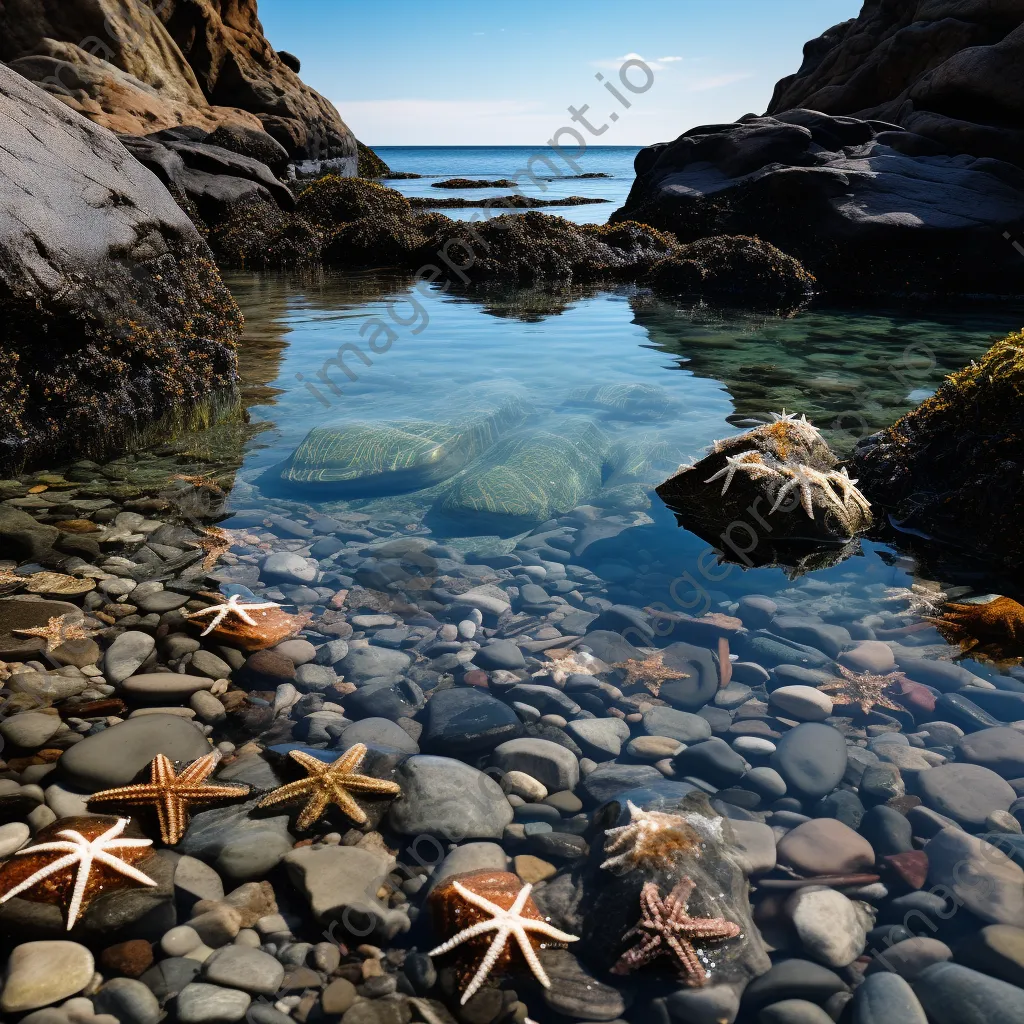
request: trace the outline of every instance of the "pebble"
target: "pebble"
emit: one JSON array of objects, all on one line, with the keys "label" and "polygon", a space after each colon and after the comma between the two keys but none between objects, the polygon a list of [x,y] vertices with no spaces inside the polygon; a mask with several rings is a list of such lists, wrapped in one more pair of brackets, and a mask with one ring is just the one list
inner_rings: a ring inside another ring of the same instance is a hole
[{"label": "pebble", "polygon": [[28,711],[12,715],[0,722],[0,734],[6,742],[16,747],[33,750],[43,746],[63,726],[59,715]]},{"label": "pebble", "polygon": [[1012,727],[998,727],[980,730],[962,737],[958,743],[960,755],[964,761],[981,766],[999,775],[1005,779],[1014,779],[1024,776],[1024,733]]},{"label": "pebble", "polygon": [[93,955],[87,948],[75,942],[56,940],[25,942],[15,947],[8,958],[6,975],[0,1000],[0,1009],[8,1013],[22,1013],[66,999],[85,989],[91,982],[95,968]]},{"label": "pebble", "polygon": [[822,723],[802,723],[787,733],[778,741],[776,750],[771,759],[771,767],[778,771],[790,790],[807,797],[821,797],[835,789],[844,776],[847,764],[847,747],[844,737],[835,729]]},{"label": "pebble", "polygon": [[778,843],[777,852],[779,863],[791,868],[803,877],[854,874],[870,871],[874,864],[875,855],[870,843],[851,828],[836,819],[820,818],[800,824],[785,834]]},{"label": "pebble", "polygon": [[412,662],[411,656],[403,652],[382,648],[368,646],[351,648],[338,664],[338,670],[347,680],[358,684],[373,679],[392,678],[400,676],[408,669]]},{"label": "pebble", "polygon": [[[867,974],[885,971],[894,973],[912,983],[925,968],[935,963],[950,961],[953,957],[952,950],[944,943],[936,939],[922,936],[915,936],[896,942],[889,947],[884,943],[869,948],[866,953],[873,957],[867,968]],[[972,941],[969,948],[973,949],[975,945]],[[993,929],[1003,926],[988,926]]]},{"label": "pebble", "polygon": [[495,640],[485,645],[474,655],[473,662],[480,668],[486,671],[501,670],[515,671],[525,667],[524,655],[519,647],[509,640]]},{"label": "pebble", "polygon": [[926,844],[924,851],[928,858],[928,884],[948,887],[968,910],[984,921],[990,923],[1017,925],[1024,921],[1024,870],[994,845],[960,830],[947,828],[942,830]]},{"label": "pebble", "polygon": [[28,841],[30,834],[30,828],[22,822],[11,822],[0,826],[0,858],[8,857],[18,850]]},{"label": "pebble", "polygon": [[471,760],[473,756],[488,753],[501,743],[519,737],[523,731],[522,723],[511,707],[477,688],[467,687],[444,690],[435,693],[426,706],[427,722],[420,741],[425,751],[447,754]]},{"label": "pebble", "polygon": [[198,947],[202,942],[198,933],[189,925],[179,925],[165,932],[160,941],[161,948],[169,957],[184,957]]},{"label": "pebble", "polygon": [[931,1024],[985,1024],[1024,1021],[1024,990],[961,965],[953,963],[934,964],[922,972],[913,986]]},{"label": "pebble", "polygon": [[833,701],[827,694],[813,687],[801,685],[789,685],[780,687],[772,691],[769,697],[769,704],[791,718],[807,722],[819,722],[829,717],[833,709]]},{"label": "pebble", "polygon": [[241,989],[247,993],[270,995],[276,993],[284,978],[285,968],[277,959],[260,950],[237,945],[230,945],[218,950],[204,962],[203,976],[206,980],[218,985]]},{"label": "pebble", "polygon": [[851,901],[839,892],[826,887],[809,886],[798,890],[787,900],[786,911],[806,952],[815,960],[831,967],[843,967],[851,963],[863,952],[866,942],[866,932],[861,918]]},{"label": "pebble", "polygon": [[669,737],[685,744],[695,743],[711,738],[712,730],[707,720],[697,715],[667,707],[654,707],[644,713],[642,727],[649,736]]},{"label": "pebble", "polygon": [[251,1002],[250,996],[243,991],[200,982],[191,982],[184,987],[178,995],[176,1003],[176,1014],[179,1024],[232,1024],[244,1018]]},{"label": "pebble", "polygon": [[494,749],[490,764],[504,771],[520,771],[535,778],[552,793],[576,790],[580,777],[579,761],[572,751],[552,741],[533,737],[525,737],[504,742]]},{"label": "pebble", "polygon": [[894,671],[895,667],[895,659],[892,649],[885,642],[868,640],[859,642],[852,648],[841,653],[837,658],[838,663],[855,672],[863,673],[884,674]]},{"label": "pebble", "polygon": [[198,676],[166,672],[131,676],[120,685],[121,692],[137,700],[163,704],[173,704],[185,700],[198,691],[212,689],[215,677]]},{"label": "pebble", "polygon": [[158,1001],[150,989],[139,980],[124,978],[115,978],[106,982],[92,998],[97,1012],[110,1014],[123,1024],[156,1024],[161,1019],[162,1014]]},{"label": "pebble", "polygon": [[612,760],[620,754],[623,742],[629,739],[630,731],[625,722],[616,718],[591,718],[569,722],[566,728],[568,733],[577,743],[585,754],[597,761]]},{"label": "pebble", "polygon": [[894,973],[877,973],[868,976],[856,990],[853,1001],[852,1024],[887,1024],[896,1020],[900,1024],[928,1024],[928,1019],[921,1004],[907,980]]},{"label": "pebble", "polygon": [[926,806],[968,827],[979,829],[984,826],[987,816],[997,810],[1007,811],[1016,798],[1016,793],[1010,785],[996,773],[979,765],[960,763],[950,763],[923,772],[918,776],[917,789]]}]

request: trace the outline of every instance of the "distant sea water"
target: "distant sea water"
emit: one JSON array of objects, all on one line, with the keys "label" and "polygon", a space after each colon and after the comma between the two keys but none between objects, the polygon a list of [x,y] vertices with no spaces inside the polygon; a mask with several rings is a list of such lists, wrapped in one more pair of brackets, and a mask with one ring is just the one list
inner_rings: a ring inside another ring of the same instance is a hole
[{"label": "distant sea water", "polygon": [[[606,178],[575,178],[574,171],[544,146],[476,146],[410,147],[373,147],[374,151],[394,170],[424,175],[419,179],[387,181],[387,185],[410,197],[462,197],[481,199],[512,194],[517,191],[509,188],[454,190],[432,188],[434,182],[454,177],[479,179],[504,178],[520,181],[520,194],[533,198],[546,199],[574,196],[607,199],[607,203],[570,207],[550,207],[543,211],[580,223],[604,223],[612,212],[623,205],[634,180],[633,161],[640,147],[612,146],[591,146],[576,162],[583,173],[603,173],[611,176]],[[550,158],[556,167],[557,178],[541,158],[533,162],[533,171],[543,182],[543,189],[533,184],[526,172],[530,158],[536,156]],[[444,209],[445,215],[459,219],[481,211],[470,209]]]}]

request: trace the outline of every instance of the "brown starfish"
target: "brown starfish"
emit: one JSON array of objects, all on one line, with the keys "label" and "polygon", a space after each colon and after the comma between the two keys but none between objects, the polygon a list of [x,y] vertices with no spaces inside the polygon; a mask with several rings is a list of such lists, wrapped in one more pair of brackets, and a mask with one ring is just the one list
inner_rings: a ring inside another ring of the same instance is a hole
[{"label": "brown starfish", "polygon": [[296,822],[299,829],[308,829],[321,817],[329,804],[334,803],[358,825],[366,824],[367,815],[351,796],[351,792],[395,796],[401,793],[401,787],[393,782],[355,773],[368,752],[365,744],[355,744],[332,763],[325,762],[319,758],[299,750],[290,751],[289,756],[307,770],[307,777],[284,785],[263,798],[257,806],[261,808],[306,796],[307,802]]},{"label": "brown starfish", "polygon": [[612,969],[612,973],[626,974],[646,965],[661,956],[674,956],[678,962],[684,984],[690,987],[704,986],[710,976],[709,968],[715,966],[692,944],[720,941],[737,937],[742,932],[738,925],[723,918],[691,918],[686,907],[696,884],[688,877],[682,877],[665,900],[661,898],[656,882],[645,882],[641,894],[641,920],[623,938],[627,940],[634,936],[641,936],[636,944],[625,951]]},{"label": "brown starfish", "polygon": [[237,799],[248,795],[250,787],[243,785],[215,785],[204,782],[216,768],[220,756],[218,752],[211,752],[188,765],[180,774],[176,774],[172,763],[164,754],[158,754],[150,766],[150,782],[101,791],[90,795],[88,803],[110,803],[128,805],[154,805],[157,811],[162,842],[169,846],[178,844],[188,826],[190,805],[206,803],[222,799]]},{"label": "brown starfish", "polygon": [[950,643],[958,643],[964,655],[970,652],[999,662],[1019,659],[1024,653],[1024,606],[1009,597],[1001,595],[979,603],[947,603],[940,616],[929,619]]},{"label": "brown starfish", "polygon": [[193,487],[199,490],[206,490],[217,495],[223,495],[224,491],[218,482],[214,478],[203,475],[188,475],[178,474],[172,478],[176,480],[180,480],[189,484]]},{"label": "brown starfish", "polygon": [[819,690],[832,696],[834,703],[841,705],[858,704],[863,714],[868,715],[875,706],[897,711],[907,710],[884,693],[887,687],[902,684],[906,678],[902,672],[896,672],[885,675],[877,675],[869,673],[856,673],[839,664],[839,672],[843,678],[835,682],[817,686]]},{"label": "brown starfish", "polygon": [[203,569],[209,571],[216,565],[221,556],[229,551],[236,541],[230,532],[216,527],[203,528],[204,536],[197,541],[198,545],[205,553],[203,564]]},{"label": "brown starfish", "polygon": [[66,622],[68,615],[49,618],[47,626],[33,628],[12,630],[17,634],[26,636],[37,637],[46,641],[46,650],[48,654],[68,641],[89,639],[93,635],[77,623],[70,623]]},{"label": "brown starfish", "polygon": [[623,686],[630,686],[641,684],[654,696],[658,696],[660,689],[664,682],[674,679],[689,678],[689,674],[672,669],[664,665],[664,654],[656,654],[643,659],[629,659],[621,663],[616,663],[612,667],[624,673]]}]

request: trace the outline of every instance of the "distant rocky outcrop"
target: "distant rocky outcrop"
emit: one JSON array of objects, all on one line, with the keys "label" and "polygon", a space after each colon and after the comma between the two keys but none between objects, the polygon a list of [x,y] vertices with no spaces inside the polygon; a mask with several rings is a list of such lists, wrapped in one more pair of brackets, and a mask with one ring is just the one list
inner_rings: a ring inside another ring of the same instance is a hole
[{"label": "distant rocky outcrop", "polygon": [[1024,9],[1012,0],[868,0],[859,18],[836,27],[807,45],[801,71],[779,83],[766,116],[747,115],[734,123],[694,127],[674,141],[642,149],[635,161],[637,178],[626,204],[611,219],[638,220],[676,233],[683,242],[714,234],[755,234],[800,260],[830,293],[851,295],[1024,294],[1024,262],[1006,239],[1024,229],[1024,98],[1019,71],[1024,56]]},{"label": "distant rocky outcrop", "polygon": [[164,129],[193,125],[211,133],[223,125],[239,126],[266,132],[284,148],[300,173],[315,173],[325,169],[348,176],[357,174],[358,157],[356,140],[332,104],[299,79],[296,58],[278,53],[265,38],[257,13],[257,0],[165,0],[154,6],[144,0],[3,0],[0,4],[0,58],[23,75],[92,120],[120,134],[142,136]]},{"label": "distant rocky outcrop", "polygon": [[221,280],[207,244],[158,179],[132,157],[116,138],[7,68],[0,65],[0,240],[0,318],[5,326],[0,344],[0,471],[8,471],[42,454],[100,451],[126,437],[148,419],[234,382],[236,375],[235,341],[241,326],[240,313]]}]

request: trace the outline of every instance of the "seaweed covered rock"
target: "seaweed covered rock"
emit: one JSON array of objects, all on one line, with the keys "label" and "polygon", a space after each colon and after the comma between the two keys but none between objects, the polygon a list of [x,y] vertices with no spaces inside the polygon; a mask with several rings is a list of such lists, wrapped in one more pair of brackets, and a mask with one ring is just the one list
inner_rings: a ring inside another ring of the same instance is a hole
[{"label": "seaweed covered rock", "polygon": [[359,178],[343,178],[336,175],[327,175],[312,183],[298,195],[297,210],[300,215],[323,230],[329,231],[341,224],[364,218],[389,214],[395,216],[408,216],[411,212],[408,200],[398,192],[376,183]]},{"label": "seaweed covered rock", "polygon": [[805,417],[773,413],[773,422],[733,438],[715,443],[710,453],[694,465],[683,469],[656,489],[661,499],[677,514],[680,524],[715,544],[728,556],[752,565],[793,564],[793,553],[802,553],[810,545],[845,545],[873,524],[870,506],[816,429]]},{"label": "seaweed covered rock", "polygon": [[380,178],[388,176],[391,172],[389,166],[369,147],[357,140],[358,163],[357,172],[357,177],[364,179]]},{"label": "seaweed covered rock", "polygon": [[1024,544],[1019,527],[1024,518],[1024,332],[1016,332],[996,343],[980,360],[948,377],[932,397],[884,431],[862,441],[850,461],[872,499],[891,511],[891,520],[902,529],[929,537],[1015,571],[1024,566]]},{"label": "seaweed covered rock", "polygon": [[808,298],[812,292],[815,279],[798,261],[771,244],[751,236],[714,236],[679,247],[673,255],[657,264],[652,272],[652,282],[658,290],[678,294],[697,294],[738,297],[748,302],[782,303],[798,303]]},{"label": "seaweed covered rock", "polygon": [[257,161],[265,165],[276,174],[280,176],[286,173],[290,159],[288,151],[276,140],[265,131],[234,124],[223,124],[203,140],[205,145],[214,146]]},{"label": "seaweed covered rock", "polygon": [[318,232],[304,219],[281,210],[276,204],[260,195],[249,195],[232,204],[210,229],[209,237],[211,246],[222,265],[237,268],[262,269],[301,266],[319,262],[322,254],[322,241]]},{"label": "seaweed covered rock", "polygon": [[163,185],[111,136],[6,67],[0,67],[0,177],[9,184],[0,199],[0,308],[6,328],[0,347],[0,362],[5,369],[0,406],[0,463],[10,468],[59,446],[65,452],[100,450],[149,417],[234,382],[236,375],[235,341],[241,325],[240,313],[219,277],[209,248]]},{"label": "seaweed covered rock", "polygon": [[428,241],[415,217],[407,215],[385,213],[366,216],[343,224],[331,234],[324,247],[324,260],[336,266],[352,268],[385,267],[406,267],[416,263],[416,255]]}]

